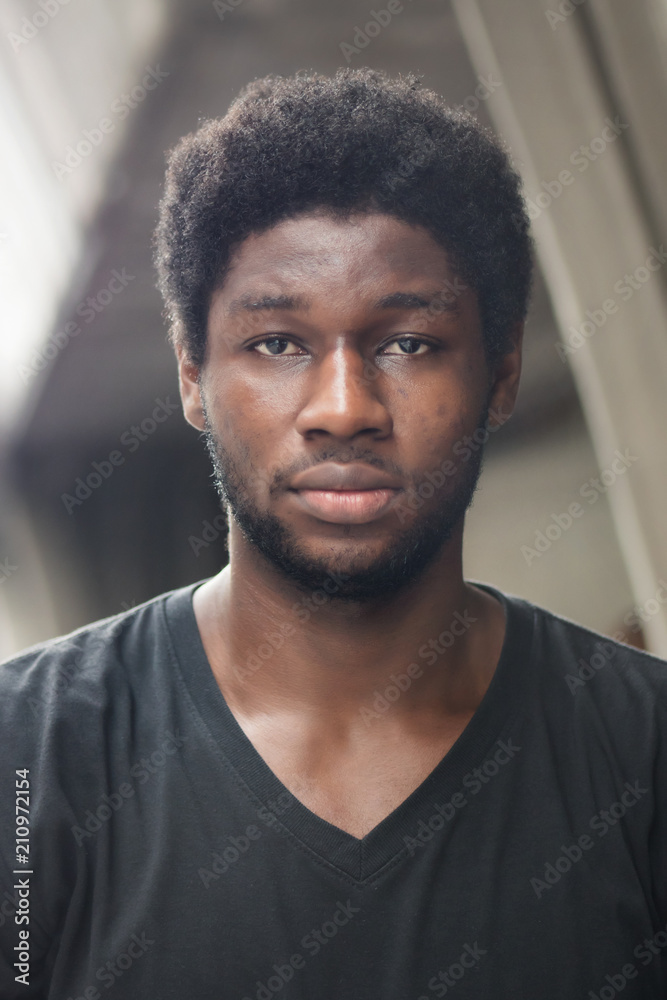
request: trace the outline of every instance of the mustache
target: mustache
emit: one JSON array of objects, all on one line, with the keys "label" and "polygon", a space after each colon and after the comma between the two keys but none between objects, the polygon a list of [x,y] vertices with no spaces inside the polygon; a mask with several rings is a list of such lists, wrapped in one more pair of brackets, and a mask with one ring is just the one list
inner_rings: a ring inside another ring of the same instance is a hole
[{"label": "mustache", "polygon": [[335,462],[343,465],[351,463],[363,463],[387,473],[405,479],[405,473],[395,462],[381,457],[370,449],[357,446],[331,446],[318,452],[317,456],[306,456],[292,463],[286,468],[274,468],[266,477],[272,491],[279,491],[297,474],[316,467],[325,462]]},{"label": "mustache", "polygon": [[316,455],[304,455],[283,467],[276,463],[270,464],[266,470],[259,470],[253,467],[249,451],[245,448],[245,457],[247,465],[245,470],[234,462],[230,462],[230,457],[220,441],[208,420],[205,411],[205,421],[206,427],[203,433],[209,453],[218,471],[221,463],[229,472],[233,468],[235,477],[240,483],[244,480],[253,479],[266,483],[272,496],[284,491],[288,482],[297,474],[326,462],[336,462],[344,465],[352,462],[363,463],[387,473],[403,479],[407,478],[405,472],[397,463],[379,456],[371,449],[358,445],[331,445],[321,448]]}]

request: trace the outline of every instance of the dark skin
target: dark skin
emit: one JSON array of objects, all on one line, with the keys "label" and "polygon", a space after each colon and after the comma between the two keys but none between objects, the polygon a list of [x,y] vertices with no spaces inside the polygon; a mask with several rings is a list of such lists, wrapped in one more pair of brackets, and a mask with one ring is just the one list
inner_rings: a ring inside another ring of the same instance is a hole
[{"label": "dark skin", "polygon": [[[470,287],[456,296],[452,307],[435,314],[413,306],[380,307],[377,303],[396,292],[413,293],[428,301],[456,277],[443,250],[426,230],[382,214],[357,215],[344,222],[317,210],[283,222],[242,242],[222,287],[213,293],[208,320],[206,357],[201,373],[179,348],[179,379],[186,420],[203,431],[202,394],[214,433],[246,474],[245,485],[259,510],[271,512],[290,528],[302,551],[343,571],[371,563],[412,520],[426,515],[438,496],[399,518],[392,509],[371,520],[351,524],[322,518],[303,508],[294,491],[268,492],[272,473],[321,454],[323,446],[332,446],[344,460],[345,448],[361,445],[405,474],[398,491],[403,499],[452,453],[453,444],[474,431],[485,400],[506,419],[513,410],[520,375],[522,326],[515,327],[512,348],[492,372],[485,359],[476,293]],[[239,726],[278,778],[310,811],[361,839],[418,787],[453,745],[478,707],[494,674],[504,637],[504,614],[497,600],[464,580],[462,568],[463,519],[421,576],[395,594],[370,602],[328,601],[304,624],[292,608],[306,596],[245,539],[232,517],[229,536],[230,564],[194,592],[194,612],[212,671]],[[360,711],[412,662],[422,663],[423,673],[381,717],[370,720]],[[456,611],[477,619],[430,668],[417,658],[418,649],[449,626]],[[260,669],[242,676],[234,669],[286,623],[295,629]],[[289,306],[247,310],[243,305],[268,296],[290,296]]]}]

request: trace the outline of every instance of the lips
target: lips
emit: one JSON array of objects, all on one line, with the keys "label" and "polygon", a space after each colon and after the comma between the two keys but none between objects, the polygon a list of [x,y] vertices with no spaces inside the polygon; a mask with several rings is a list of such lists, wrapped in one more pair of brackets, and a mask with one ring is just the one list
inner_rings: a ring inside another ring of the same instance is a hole
[{"label": "lips", "polygon": [[294,490],[357,491],[395,489],[403,488],[401,482],[388,474],[366,465],[353,463],[343,464],[324,462],[297,475],[290,481],[290,488]]},{"label": "lips", "polygon": [[402,488],[400,482],[386,473],[362,464],[339,464],[330,462],[321,464],[295,476],[291,482],[290,489],[301,509],[321,520],[332,523],[361,524],[376,520],[385,514],[395,500]]}]

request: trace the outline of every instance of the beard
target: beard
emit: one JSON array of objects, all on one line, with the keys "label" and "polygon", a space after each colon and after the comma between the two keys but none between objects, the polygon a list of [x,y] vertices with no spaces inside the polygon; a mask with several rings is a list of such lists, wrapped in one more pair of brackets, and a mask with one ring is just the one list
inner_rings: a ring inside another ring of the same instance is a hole
[{"label": "beard", "polygon": [[[330,599],[342,602],[369,603],[395,594],[419,577],[438,556],[461,522],[474,497],[482,467],[483,445],[471,452],[469,460],[460,462],[451,481],[441,473],[440,487],[425,477],[408,491],[407,503],[416,496],[416,503],[403,509],[413,517],[409,526],[394,536],[385,550],[369,562],[364,556],[362,542],[357,555],[333,554],[329,557],[315,557],[304,551],[295,532],[273,514],[260,510],[245,485],[253,479],[251,458],[246,448],[245,477],[231,453],[223,447],[213,430],[205,406],[205,441],[214,468],[214,482],[224,510],[233,517],[246,540],[283,576],[305,592],[316,592],[333,575],[337,586],[335,594],[327,589]],[[400,470],[363,448],[330,448],[317,455],[317,462],[307,462],[304,468],[324,461],[361,462],[400,474]],[[285,481],[298,470],[293,468],[290,472],[276,475],[270,485],[269,494],[274,497],[283,489]],[[425,488],[427,498],[440,495],[436,504],[424,514],[420,513]],[[475,428],[484,430],[488,425],[488,400]]]}]

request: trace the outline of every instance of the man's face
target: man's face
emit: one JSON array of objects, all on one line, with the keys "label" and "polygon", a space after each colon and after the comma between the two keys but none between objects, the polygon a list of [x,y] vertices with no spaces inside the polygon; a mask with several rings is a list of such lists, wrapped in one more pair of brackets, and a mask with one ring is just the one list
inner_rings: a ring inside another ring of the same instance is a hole
[{"label": "man's face", "polygon": [[476,294],[452,270],[446,254],[427,231],[382,214],[360,214],[342,222],[320,210],[289,219],[260,234],[247,237],[235,254],[223,286],[212,295],[207,328],[207,354],[198,385],[197,371],[179,351],[181,390],[187,419],[206,434],[220,495],[232,514],[231,533],[304,589],[318,589],[329,571],[340,575],[336,599],[365,601],[391,593],[418,577],[460,530],[481,469],[481,447],[469,448],[464,441],[487,422],[489,406],[506,418],[512,410],[519,373],[519,343],[492,374],[485,360]]}]

